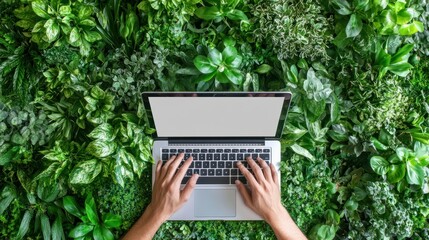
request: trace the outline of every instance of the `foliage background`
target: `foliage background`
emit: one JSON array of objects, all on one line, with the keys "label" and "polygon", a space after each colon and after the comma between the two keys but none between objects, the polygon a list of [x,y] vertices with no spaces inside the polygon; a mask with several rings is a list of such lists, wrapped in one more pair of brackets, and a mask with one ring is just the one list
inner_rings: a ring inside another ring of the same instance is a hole
[{"label": "foliage background", "polygon": [[[429,3],[425,0],[147,0],[140,1],[102,0],[36,0],[4,0],[0,5],[0,238],[5,239],[120,238],[137,219],[151,200],[151,149],[153,129],[147,125],[140,95],[145,91],[292,91],[294,98],[282,139],[282,201],[301,229],[312,239],[428,239],[429,189],[429,99],[429,50]],[[274,233],[264,222],[197,222],[166,222],[157,233],[155,239],[274,239]]]}]

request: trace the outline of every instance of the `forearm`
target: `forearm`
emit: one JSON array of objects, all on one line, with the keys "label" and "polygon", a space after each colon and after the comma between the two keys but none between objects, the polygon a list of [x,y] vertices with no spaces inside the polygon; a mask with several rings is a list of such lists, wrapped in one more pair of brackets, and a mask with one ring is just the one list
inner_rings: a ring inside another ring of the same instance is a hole
[{"label": "forearm", "polygon": [[280,214],[278,214],[274,217],[270,219],[267,219],[268,224],[269,223],[273,230],[278,240],[289,240],[307,239],[295,223],[285,208],[284,207]]},{"label": "forearm", "polygon": [[157,231],[164,221],[164,219],[160,215],[155,212],[153,208],[152,208],[150,204],[146,209],[144,213],[122,239],[125,240],[149,240],[153,238]]}]

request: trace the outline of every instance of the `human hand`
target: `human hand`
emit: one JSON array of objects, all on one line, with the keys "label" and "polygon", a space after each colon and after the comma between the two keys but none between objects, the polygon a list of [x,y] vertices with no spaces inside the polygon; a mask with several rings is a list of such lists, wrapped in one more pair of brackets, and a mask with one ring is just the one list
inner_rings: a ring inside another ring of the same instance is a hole
[{"label": "human hand", "polygon": [[158,229],[164,221],[165,221],[175,212],[188,200],[197,181],[198,175],[194,174],[189,180],[183,190],[180,190],[180,185],[183,178],[193,159],[192,157],[188,158],[177,172],[176,171],[185,154],[182,153],[177,156],[171,157],[164,165],[160,159],[156,165],[155,180],[153,189],[152,200],[146,209],[144,213],[123,238],[123,240],[147,240],[152,239]]},{"label": "human hand", "polygon": [[259,166],[252,158],[248,157],[247,160],[252,169],[254,176],[247,170],[240,161],[236,164],[247,180],[250,190],[250,192],[245,185],[238,180],[236,181],[236,185],[246,205],[264,219],[272,227],[277,239],[291,239],[295,240],[300,239],[307,239],[294,222],[285,208],[281,205],[279,178],[272,162],[269,167],[268,164],[260,158],[257,159]]},{"label": "human hand", "polygon": [[192,156],[187,159],[182,166],[176,173],[178,167],[184,156],[184,152],[171,158],[164,164],[159,160],[156,167],[154,187],[153,188],[152,200],[148,207],[149,210],[160,217],[162,222],[166,220],[184,204],[189,198],[198,179],[198,174],[194,174],[187,183],[183,190],[180,190],[180,184],[193,159]]},{"label": "human hand", "polygon": [[280,200],[280,190],[278,176],[273,164],[268,165],[265,161],[260,158],[257,158],[259,165],[250,157],[246,159],[252,169],[254,176],[247,170],[241,162],[237,162],[238,167],[247,180],[250,190],[247,189],[245,185],[238,180],[236,181],[236,185],[243,198],[245,204],[269,223],[274,220],[277,215],[284,210]]}]

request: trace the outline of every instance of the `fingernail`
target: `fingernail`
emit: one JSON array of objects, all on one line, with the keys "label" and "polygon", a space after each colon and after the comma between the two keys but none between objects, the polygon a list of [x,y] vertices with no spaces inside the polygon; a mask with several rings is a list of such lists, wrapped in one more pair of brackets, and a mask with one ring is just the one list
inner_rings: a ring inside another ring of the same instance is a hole
[{"label": "fingernail", "polygon": [[239,162],[238,160],[237,165],[241,165],[242,164],[240,160]]},{"label": "fingernail", "polygon": [[239,180],[235,180],[235,184],[240,184],[241,182]]}]

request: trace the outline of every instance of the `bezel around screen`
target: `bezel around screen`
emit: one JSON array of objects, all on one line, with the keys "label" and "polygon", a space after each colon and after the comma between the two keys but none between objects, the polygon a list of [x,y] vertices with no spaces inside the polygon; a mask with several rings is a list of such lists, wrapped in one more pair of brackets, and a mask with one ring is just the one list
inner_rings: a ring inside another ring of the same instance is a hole
[{"label": "bezel around screen", "polygon": [[[151,127],[155,128],[154,120],[149,100],[150,97],[280,97],[284,98],[281,112],[280,117],[275,136],[266,136],[272,138],[280,138],[282,133],[290,104],[292,96],[290,92],[146,92],[142,94],[144,106],[147,114],[148,120],[151,126]],[[243,138],[256,138],[251,136],[247,136]],[[194,138],[192,137],[179,137],[182,138]],[[158,137],[157,131],[154,137]],[[241,137],[242,136],[236,136]]]}]

